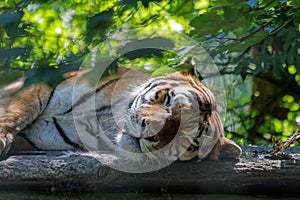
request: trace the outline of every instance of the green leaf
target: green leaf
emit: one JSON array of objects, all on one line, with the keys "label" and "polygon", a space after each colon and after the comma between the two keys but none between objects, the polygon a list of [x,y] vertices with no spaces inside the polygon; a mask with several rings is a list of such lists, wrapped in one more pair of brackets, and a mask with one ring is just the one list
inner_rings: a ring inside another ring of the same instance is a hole
[{"label": "green leaf", "polygon": [[171,5],[170,3],[170,8],[167,10],[171,13],[173,13],[179,16],[181,16],[187,14],[191,14],[194,10],[194,1],[192,0],[175,0],[177,1],[172,1]]},{"label": "green leaf", "polygon": [[141,57],[147,58],[155,56],[159,57],[163,57],[163,52],[169,50],[171,50],[174,46],[172,40],[160,37],[156,37],[154,38],[150,38],[139,40],[133,41],[129,43],[128,43],[123,47],[118,50],[119,55],[132,60],[133,59]]},{"label": "green leaf", "polygon": [[259,74],[262,70],[262,67],[261,66],[257,66],[253,71],[252,74],[255,76]]},{"label": "green leaf", "polygon": [[297,68],[293,65],[292,65],[288,67],[288,70],[289,74],[293,75],[296,74],[297,70]]},{"label": "green leaf", "polygon": [[213,12],[209,12],[194,18],[194,19],[191,20],[190,25],[195,28],[194,29],[190,34],[195,37],[201,39],[199,40],[209,39],[205,36],[210,35],[210,38],[215,36],[223,26],[224,24],[224,22],[217,13]]},{"label": "green leaf", "polygon": [[159,2],[162,0],[142,0],[142,3],[144,7],[149,7],[149,4],[152,2]]},{"label": "green leaf", "polygon": [[[60,71],[59,69],[51,68],[35,68],[26,72],[26,78],[24,84],[24,88],[28,87],[33,84],[36,83],[41,82],[49,84],[50,86],[54,86],[55,85],[63,79],[63,75]],[[50,75],[51,73],[51,77]]]},{"label": "green leaf", "polygon": [[4,68],[6,69],[1,69],[0,72],[0,86],[8,83],[14,81],[19,78],[23,75],[22,71],[14,69],[8,68]]},{"label": "green leaf", "polygon": [[121,53],[121,55],[125,58],[130,59],[128,60],[133,60],[137,58],[147,58],[158,57],[162,58],[165,50],[153,48],[140,48],[142,49],[137,49],[126,53],[122,55]]},{"label": "green leaf", "polygon": [[62,63],[60,68],[51,68],[48,66],[43,66],[39,68],[34,68],[30,70],[26,71],[25,76],[26,77],[24,85],[25,88],[35,83],[42,82],[47,84],[51,86],[55,86],[58,83],[64,79],[64,74],[71,71],[78,70],[79,66],[80,65],[71,65],[71,63],[67,64],[65,64],[62,68]]},{"label": "green leaf", "polygon": [[287,62],[290,66],[291,65],[294,63],[294,56],[298,54],[293,50],[296,50],[292,48],[288,53],[287,56]]},{"label": "green leaf", "polygon": [[273,75],[278,79],[281,79],[282,75],[281,73],[282,71],[282,67],[280,66],[274,66],[272,70]]},{"label": "green leaf", "polygon": [[105,11],[93,16],[88,18],[87,23],[87,28],[86,26],[87,32],[86,41],[89,42],[91,42],[95,36],[98,36],[102,41],[105,37],[105,34],[108,29],[113,23],[113,11],[111,10],[107,11]]},{"label": "green leaf", "polygon": [[8,13],[0,14],[0,26],[5,27],[15,25],[13,26],[20,24],[21,19],[24,13],[22,11],[18,11],[13,13]]},{"label": "green leaf", "polygon": [[17,37],[22,35],[26,32],[24,29],[24,27],[22,28],[19,27],[22,18],[24,14],[22,11],[16,11],[18,12],[10,13],[0,14],[0,27],[3,27],[6,32],[8,36],[13,37]]},{"label": "green leaf", "polygon": [[171,68],[167,66],[163,66],[155,70],[152,74],[152,76],[155,76],[153,77],[163,75],[170,73],[175,72],[174,68]]},{"label": "green leaf", "polygon": [[267,31],[260,31],[252,36],[248,39],[241,42],[236,42],[231,44],[227,46],[223,46],[219,48],[218,49],[217,53],[221,53],[226,51],[227,52],[229,53],[234,52],[242,52],[244,51],[251,46],[256,44],[263,40],[264,39],[269,35],[269,32]]},{"label": "green leaf", "polygon": [[20,56],[23,60],[27,59],[29,57],[29,53],[31,50],[31,48],[29,47],[14,47],[16,48],[6,49],[0,49],[0,61],[2,61],[8,59],[15,59]]}]

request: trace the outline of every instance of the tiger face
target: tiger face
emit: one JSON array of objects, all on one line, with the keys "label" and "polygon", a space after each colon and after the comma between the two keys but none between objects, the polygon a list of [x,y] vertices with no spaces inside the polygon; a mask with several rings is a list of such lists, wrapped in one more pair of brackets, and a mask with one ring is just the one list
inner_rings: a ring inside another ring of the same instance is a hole
[{"label": "tiger face", "polygon": [[[140,146],[142,152],[151,152],[160,151],[166,157],[173,160],[190,160],[196,157],[205,157],[217,144],[222,134],[221,128],[215,128],[221,126],[221,123],[211,124],[211,117],[212,113],[216,108],[216,103],[213,94],[200,81],[190,74],[175,72],[175,73],[162,77],[151,79],[140,87],[140,91],[137,94],[131,101],[129,108],[129,118],[125,123],[125,132],[134,137],[138,138]],[[201,144],[206,136],[206,145]],[[201,147],[205,146],[205,150],[201,151]]]}]

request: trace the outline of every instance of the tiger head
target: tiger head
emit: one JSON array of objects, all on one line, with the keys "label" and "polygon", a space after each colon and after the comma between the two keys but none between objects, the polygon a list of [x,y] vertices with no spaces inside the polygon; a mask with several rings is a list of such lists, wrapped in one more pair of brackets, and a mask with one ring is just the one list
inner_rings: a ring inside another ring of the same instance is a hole
[{"label": "tiger head", "polygon": [[141,151],[156,153],[173,160],[190,160],[198,157],[203,158],[207,156],[218,143],[220,143],[220,138],[223,137],[222,125],[217,112],[215,97],[209,89],[200,82],[194,74],[189,71],[182,71],[173,73],[165,76],[153,78],[147,81],[139,87],[139,91],[134,95],[129,105],[129,119],[125,123],[125,132],[130,135],[138,139]]}]

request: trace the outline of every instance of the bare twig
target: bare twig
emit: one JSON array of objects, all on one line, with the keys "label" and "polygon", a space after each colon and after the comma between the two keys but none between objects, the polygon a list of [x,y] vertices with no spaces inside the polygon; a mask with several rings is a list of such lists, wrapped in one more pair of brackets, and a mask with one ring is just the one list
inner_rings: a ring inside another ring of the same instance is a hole
[{"label": "bare twig", "polygon": [[297,129],[293,134],[291,137],[289,137],[287,141],[283,143],[283,142],[279,140],[277,144],[276,141],[275,136],[272,136],[272,143],[273,149],[270,154],[273,155],[275,155],[277,153],[282,153],[284,149],[286,149],[294,142],[300,138],[300,116],[296,117]]}]

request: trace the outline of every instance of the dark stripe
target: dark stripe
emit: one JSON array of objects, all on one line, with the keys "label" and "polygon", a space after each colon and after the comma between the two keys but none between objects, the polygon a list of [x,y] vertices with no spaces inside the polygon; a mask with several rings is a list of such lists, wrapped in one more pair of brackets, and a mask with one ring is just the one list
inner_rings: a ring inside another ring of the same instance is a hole
[{"label": "dark stripe", "polygon": [[[157,83],[158,80],[174,80],[172,79],[164,78],[160,78],[158,79],[154,79],[152,83],[149,84],[143,89],[147,91],[145,91],[139,96],[137,96],[141,99],[142,103],[145,103],[145,95],[149,92],[155,89],[156,87],[164,85],[170,84],[170,83],[166,81],[160,82]],[[135,102],[137,101],[133,101],[133,103]],[[160,92],[159,90],[158,93]]]},{"label": "dark stripe", "polygon": [[[158,78],[156,79],[155,79],[149,84],[145,87],[144,86],[144,90],[147,89],[143,94],[143,95],[147,94],[147,93],[155,88],[155,87],[164,85],[168,85],[168,84],[174,87],[178,85],[178,81],[179,81],[181,80],[176,80],[168,78]],[[163,80],[162,82],[157,82],[160,81]],[[170,81],[174,81],[173,83]]]},{"label": "dark stripe", "polygon": [[68,110],[61,114],[62,115],[72,112],[72,111],[73,110],[71,106]]},{"label": "dark stripe", "polygon": [[[171,78],[167,78],[161,77],[162,78],[150,79],[150,83],[144,87],[143,91],[144,91],[143,93],[138,95],[139,96],[134,97],[129,101],[128,106],[129,110],[132,106],[135,106],[139,100],[143,102],[144,104],[145,100],[145,95],[150,91],[154,89],[155,87],[160,86],[164,84],[168,84],[172,86],[173,87],[175,87],[179,85],[178,81],[186,81],[185,79],[175,80]],[[161,82],[156,82],[158,81],[163,81]],[[169,82],[172,81],[174,82]]]},{"label": "dark stripe", "polygon": [[20,133],[17,135],[23,138],[34,148],[38,151],[39,151],[43,150],[39,148],[30,140],[29,139],[25,134],[21,133]]},{"label": "dark stripe", "polygon": [[39,111],[42,112],[43,104],[42,105],[42,100],[40,96],[41,95],[38,95],[39,107]]},{"label": "dark stripe", "polygon": [[[188,90],[189,93],[197,100],[199,109],[202,111],[203,111],[202,107],[203,105],[203,104],[202,100],[198,94],[197,94],[192,90]],[[206,105],[205,108],[207,108]],[[205,111],[207,111],[207,110],[203,110]]]},{"label": "dark stripe", "polygon": [[[145,96],[146,92],[149,92],[147,91],[145,92],[142,93],[144,94],[138,94],[137,96],[131,97],[131,98],[128,104],[128,109],[130,109],[136,105],[138,101],[142,101],[144,104],[145,100]],[[152,83],[150,83],[142,90],[144,90],[148,87],[150,87]]]},{"label": "dark stripe", "polygon": [[[46,104],[45,108],[48,106],[53,96],[55,88],[56,88],[56,86],[54,87],[53,88],[49,96],[49,98]],[[42,102],[40,96],[38,95],[40,113],[41,112],[43,111],[42,108]],[[36,121],[37,119],[38,121],[38,117],[36,118],[29,124],[26,125],[29,126],[35,123]]]},{"label": "dark stripe", "polygon": [[[156,87],[161,85],[159,83],[155,83],[149,86],[149,88],[147,87],[144,88],[145,92],[144,91],[143,96],[146,94],[150,91],[154,89]],[[167,82],[163,82],[164,84]],[[146,88],[147,90],[145,90]],[[149,89],[147,89],[147,88],[148,88]]]},{"label": "dark stripe", "polygon": [[110,110],[111,112],[111,108],[113,105],[109,106],[103,106],[95,110],[96,115],[97,114],[101,114],[101,112],[103,112],[105,110]]},{"label": "dark stripe", "polygon": [[[204,111],[211,113],[211,112],[214,108],[213,104],[214,102],[211,98],[207,99],[207,96],[203,96],[205,97],[203,101],[200,96],[194,91],[190,90],[187,91],[190,93],[197,99],[200,110],[201,110],[203,106],[203,104],[206,110]],[[200,92],[199,89],[198,92]],[[201,95],[203,94],[202,92]]]},{"label": "dark stripe", "polygon": [[91,92],[82,96],[77,102],[73,104],[71,108],[65,113],[63,114],[65,114],[72,111],[72,109],[73,109],[86,101],[93,95],[96,94],[106,87],[110,85],[110,84],[119,80],[121,78],[116,78],[118,79],[114,79],[110,80],[107,82],[103,84],[95,90],[94,90]]},{"label": "dark stripe", "polygon": [[72,112],[73,109],[86,101],[93,95],[96,94],[108,86],[112,83],[113,83],[120,80],[120,78],[115,78],[117,79],[113,79],[106,82],[100,86],[95,90],[94,90],[91,92],[84,95],[65,112],[61,114],[66,114]]},{"label": "dark stripe", "polygon": [[62,114],[65,114],[71,112],[72,110],[73,109],[81,104],[85,101],[88,100],[95,92],[95,95],[102,90],[111,84],[120,80],[121,79],[128,79],[137,78],[135,77],[127,76],[129,77],[120,77],[113,79],[110,80],[106,82],[101,85],[95,90],[89,93],[84,95],[75,103],[74,103],[70,109],[64,113]]},{"label": "dark stripe", "polygon": [[205,103],[210,105],[211,109],[210,107],[211,110],[216,110],[216,105],[215,98],[210,90],[206,87],[201,86],[192,84],[191,86],[202,94],[205,98]]},{"label": "dark stripe", "polygon": [[[197,136],[196,134],[195,138],[200,138],[204,130],[204,125],[200,123],[199,124],[199,129],[198,127]],[[193,141],[197,144],[199,144],[199,141],[197,140]]]},{"label": "dark stripe", "polygon": [[132,107],[133,103],[135,100],[135,98],[133,98],[129,101],[128,105],[128,109]]},{"label": "dark stripe", "polygon": [[171,77],[158,77],[153,81],[158,81],[162,80],[171,81],[169,80],[177,82],[183,81],[181,82],[187,82],[187,79],[186,78],[176,77],[175,79]]},{"label": "dark stripe", "polygon": [[47,102],[47,105],[44,107],[46,108],[52,99],[54,94],[55,88],[56,90],[57,85],[53,87],[51,92],[49,96],[49,98]]},{"label": "dark stripe", "polygon": [[55,126],[61,136],[66,143],[78,149],[80,149],[80,145],[70,140],[67,136],[62,128],[58,123],[56,118],[54,117],[52,118]]},{"label": "dark stripe", "polygon": [[[103,89],[108,86],[112,83],[120,80],[121,78],[120,77],[118,78],[112,79],[106,82],[99,87],[95,90],[96,92],[97,93]],[[128,77],[122,77],[122,79],[126,78],[130,78]]]}]

